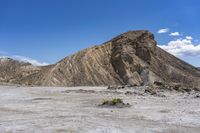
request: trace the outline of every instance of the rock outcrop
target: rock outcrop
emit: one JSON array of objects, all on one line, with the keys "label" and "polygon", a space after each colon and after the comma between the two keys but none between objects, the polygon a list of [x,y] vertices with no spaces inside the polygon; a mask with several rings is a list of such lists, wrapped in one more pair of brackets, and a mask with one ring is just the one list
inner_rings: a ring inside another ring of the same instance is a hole
[{"label": "rock outcrop", "polygon": [[[54,86],[94,86],[117,85],[138,85],[136,86],[151,84],[155,82],[161,82],[165,84],[180,84],[184,86],[193,87],[200,87],[200,71],[196,68],[175,57],[158,47],[153,35],[153,34],[148,31],[143,30],[141,31],[130,31],[120,35],[105,43],[101,45],[90,48],[85,49],[72,55],[65,58],[55,64],[50,66],[33,68],[29,63],[29,69],[22,69],[28,71],[28,74],[22,75],[23,78],[13,77],[11,78],[15,80],[9,80],[8,82],[13,82],[23,84],[31,85]],[[19,72],[16,73],[20,75],[22,70],[21,69],[22,65]],[[0,69],[3,67],[0,65]],[[12,68],[8,70],[12,71]],[[1,73],[0,77],[2,77]]]}]

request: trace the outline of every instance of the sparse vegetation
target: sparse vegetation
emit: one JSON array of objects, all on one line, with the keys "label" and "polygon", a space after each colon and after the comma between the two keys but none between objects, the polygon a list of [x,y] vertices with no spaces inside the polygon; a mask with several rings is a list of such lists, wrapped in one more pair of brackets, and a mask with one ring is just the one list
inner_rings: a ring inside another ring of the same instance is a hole
[{"label": "sparse vegetation", "polygon": [[123,103],[122,99],[116,98],[113,99],[109,101],[110,100],[104,100],[102,104],[103,105],[115,105],[121,103]]},{"label": "sparse vegetation", "polygon": [[125,104],[122,99],[118,98],[115,98],[111,100],[103,100],[103,102],[99,105],[101,106],[114,107],[122,108],[123,107],[128,107],[131,105],[129,103]]}]

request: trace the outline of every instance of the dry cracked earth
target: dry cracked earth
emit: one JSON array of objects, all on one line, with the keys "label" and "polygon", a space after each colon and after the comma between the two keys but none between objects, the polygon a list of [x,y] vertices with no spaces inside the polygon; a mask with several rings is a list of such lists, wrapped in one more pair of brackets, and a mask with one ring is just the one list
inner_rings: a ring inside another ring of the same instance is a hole
[{"label": "dry cracked earth", "polygon": [[[190,94],[170,91],[165,91],[159,92],[159,95],[152,95],[144,92],[144,87],[137,87],[114,90],[110,90],[105,87],[71,87],[67,88],[39,87],[28,87],[6,86],[0,86],[0,133],[200,133],[200,100],[196,95],[198,94],[191,92]],[[129,103],[131,106],[126,108],[104,107],[100,107],[97,105],[101,104],[104,99],[111,99],[113,98],[121,98],[125,103]]]}]

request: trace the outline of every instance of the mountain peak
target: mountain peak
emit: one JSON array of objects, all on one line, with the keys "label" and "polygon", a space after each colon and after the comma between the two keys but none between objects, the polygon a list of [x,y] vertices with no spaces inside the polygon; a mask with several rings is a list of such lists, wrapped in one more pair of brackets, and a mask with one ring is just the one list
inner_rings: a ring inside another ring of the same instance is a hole
[{"label": "mountain peak", "polygon": [[150,31],[146,30],[139,30],[133,31],[135,30],[132,30],[128,31],[124,33],[123,33],[120,35],[114,38],[114,39],[117,38],[124,37],[128,38],[132,40],[136,39],[140,37],[147,37],[148,39],[148,37],[152,39],[154,39],[154,36]]},{"label": "mountain peak", "polygon": [[146,30],[139,30],[137,31],[129,31],[120,35],[101,45],[90,48],[85,49],[63,59],[54,65],[44,67],[40,67],[38,71],[34,69],[30,74],[23,76],[22,82],[29,85],[59,86],[91,86],[114,85],[138,85],[136,86],[152,84],[158,81],[164,84],[180,84],[184,86],[193,87],[200,87],[200,72],[194,67],[186,63],[161,49],[162,48],[156,47],[157,43],[154,39],[154,35]]}]

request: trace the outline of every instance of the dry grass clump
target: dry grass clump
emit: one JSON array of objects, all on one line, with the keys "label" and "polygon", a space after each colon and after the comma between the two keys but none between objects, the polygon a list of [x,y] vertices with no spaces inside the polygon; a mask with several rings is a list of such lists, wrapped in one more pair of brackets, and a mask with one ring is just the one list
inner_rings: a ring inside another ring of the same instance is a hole
[{"label": "dry grass clump", "polygon": [[104,100],[102,104],[103,105],[112,105],[123,104],[124,103],[122,99],[116,98],[115,98],[111,100]]},{"label": "dry grass clump", "polygon": [[103,102],[98,106],[111,107],[116,107],[121,108],[126,107],[130,107],[130,104],[128,103],[125,104],[122,99],[118,98],[115,98],[111,100],[103,100]]}]

